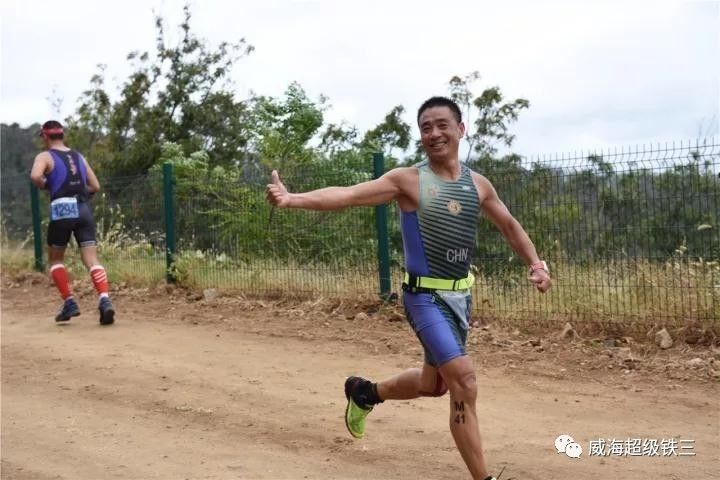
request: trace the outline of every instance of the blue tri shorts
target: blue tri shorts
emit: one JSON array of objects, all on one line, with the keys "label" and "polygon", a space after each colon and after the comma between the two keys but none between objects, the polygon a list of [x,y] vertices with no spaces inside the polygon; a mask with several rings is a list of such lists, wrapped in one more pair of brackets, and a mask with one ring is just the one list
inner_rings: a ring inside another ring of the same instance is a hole
[{"label": "blue tri shorts", "polygon": [[97,246],[95,223],[91,208],[87,202],[78,202],[78,217],[58,220],[50,220],[47,232],[47,245],[51,247],[65,248],[68,244],[73,233],[79,247]]},{"label": "blue tri shorts", "polygon": [[416,293],[404,292],[403,302],[407,319],[424,348],[425,354],[425,360],[430,366],[439,367],[453,359],[466,354],[465,349],[469,327],[469,322],[472,306],[472,299],[469,289],[460,291],[437,291],[433,293]]}]

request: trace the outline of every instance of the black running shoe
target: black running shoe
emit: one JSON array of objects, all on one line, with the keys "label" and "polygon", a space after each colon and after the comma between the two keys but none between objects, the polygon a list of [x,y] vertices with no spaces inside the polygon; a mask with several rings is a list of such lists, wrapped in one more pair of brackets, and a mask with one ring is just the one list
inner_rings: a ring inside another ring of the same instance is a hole
[{"label": "black running shoe", "polygon": [[99,309],[100,316],[99,321],[101,325],[108,325],[113,324],[115,312],[112,303],[108,297],[102,297],[100,300],[98,309]]},{"label": "black running shoe", "polygon": [[55,318],[55,322],[62,322],[69,321],[72,317],[80,315],[80,311],[77,304],[73,298],[69,298],[65,300],[65,301],[61,310],[57,314]]}]

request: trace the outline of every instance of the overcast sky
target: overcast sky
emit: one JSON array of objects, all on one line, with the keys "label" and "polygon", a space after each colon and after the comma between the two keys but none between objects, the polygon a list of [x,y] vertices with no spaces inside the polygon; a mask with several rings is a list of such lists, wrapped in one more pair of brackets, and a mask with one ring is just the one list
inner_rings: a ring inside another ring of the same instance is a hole
[{"label": "overcast sky", "polygon": [[[198,0],[191,2],[195,34],[214,44],[244,38],[257,49],[237,65],[232,76],[239,99],[250,92],[279,96],[292,81],[300,82],[312,99],[326,94],[332,106],[325,119],[329,122],[347,121],[363,131],[376,125],[394,105],[406,106],[406,121],[412,123],[417,106],[429,96],[446,93],[449,78],[476,70],[483,76],[475,91],[498,84],[507,98],[525,97],[532,105],[511,129],[517,136],[515,152],[530,155],[695,138],[699,133],[717,135],[720,104],[720,1],[575,1],[381,0],[348,1],[316,0]],[[176,40],[183,2],[168,0],[126,0],[119,2],[80,0],[4,0],[0,5],[2,36],[0,91],[0,121],[25,125],[57,116],[48,99],[54,93],[63,100],[60,119],[74,113],[80,95],[101,62],[107,65],[108,86],[115,91],[130,72],[125,56],[132,50],[153,51],[155,30],[153,11],[165,17],[171,38]]]}]

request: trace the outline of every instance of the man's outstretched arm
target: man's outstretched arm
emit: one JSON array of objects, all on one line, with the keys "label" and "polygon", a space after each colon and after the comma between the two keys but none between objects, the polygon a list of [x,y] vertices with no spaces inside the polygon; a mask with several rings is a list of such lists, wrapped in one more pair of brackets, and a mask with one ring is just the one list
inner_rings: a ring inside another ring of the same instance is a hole
[{"label": "man's outstretched arm", "polygon": [[290,193],[280,180],[277,171],[273,171],[271,177],[271,183],[267,185],[266,192],[267,199],[271,204],[283,208],[297,208],[313,210],[337,210],[354,206],[374,206],[390,202],[401,193],[400,183],[401,185],[402,167],[390,171],[377,179],[346,187],[328,187],[302,193]]}]

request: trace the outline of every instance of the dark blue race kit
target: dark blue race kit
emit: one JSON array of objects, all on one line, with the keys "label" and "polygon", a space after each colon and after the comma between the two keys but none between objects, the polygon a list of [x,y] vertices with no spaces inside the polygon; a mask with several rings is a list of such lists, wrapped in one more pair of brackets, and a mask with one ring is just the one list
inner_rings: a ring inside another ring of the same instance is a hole
[{"label": "dark blue race kit", "polygon": [[[468,277],[474,245],[479,212],[479,198],[470,170],[462,164],[460,177],[455,181],[446,181],[434,174],[427,161],[417,164],[419,172],[419,204],[416,211],[400,213],[406,267],[406,271],[412,276],[456,280]],[[403,299],[407,318],[425,349],[425,361],[432,366],[438,367],[451,360],[464,354],[468,331],[471,308],[471,295],[469,289],[417,293],[405,291]]]},{"label": "dark blue race kit", "polygon": [[97,244],[96,240],[95,225],[92,211],[88,203],[87,172],[86,162],[80,153],[72,150],[62,150],[52,149],[48,151],[52,158],[54,166],[47,178],[46,186],[50,193],[50,220],[48,228],[47,241],[48,246],[62,248],[66,247],[72,233],[80,247],[93,246]]}]

